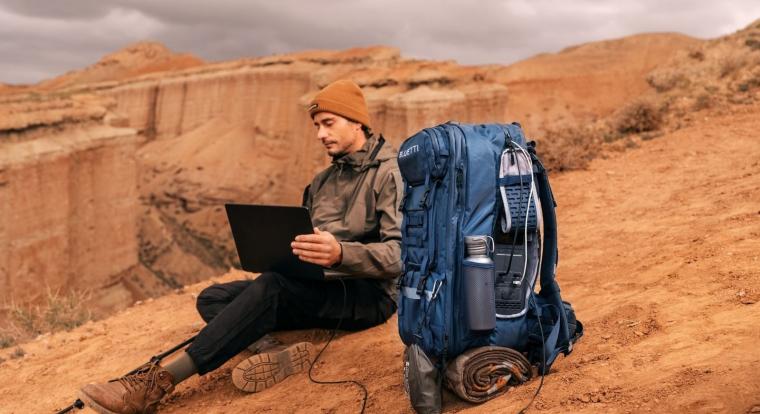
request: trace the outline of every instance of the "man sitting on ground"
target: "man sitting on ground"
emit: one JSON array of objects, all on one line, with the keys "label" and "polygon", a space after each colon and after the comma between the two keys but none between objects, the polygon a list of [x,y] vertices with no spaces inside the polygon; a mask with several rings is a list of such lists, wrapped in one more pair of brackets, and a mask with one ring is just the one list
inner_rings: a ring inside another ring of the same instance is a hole
[{"label": "man sitting on ground", "polygon": [[[350,276],[342,280],[313,281],[267,271],[254,279],[213,285],[203,290],[197,298],[198,311],[207,323],[187,349],[166,365],[148,364],[136,373],[105,383],[86,385],[80,392],[81,400],[100,413],[135,413],[154,412],[162,396],[172,391],[177,384],[195,374],[203,375],[217,368],[249,346],[260,344],[266,334],[273,331],[315,328],[335,328],[339,320],[341,328],[352,331],[365,329],[385,322],[396,310],[394,281],[400,274],[400,205],[403,189],[394,151],[384,140],[371,132],[369,115],[363,93],[354,82],[339,80],[327,86],[315,96],[308,109],[316,127],[316,135],[332,158],[332,164],[316,176],[303,195],[315,227],[314,234],[297,236],[292,245],[293,253],[301,259]],[[313,353],[311,343],[298,343],[254,355],[243,361],[233,371],[233,381],[238,388],[250,392],[258,392],[309,366]],[[272,370],[255,369],[273,363],[277,367]]]}]

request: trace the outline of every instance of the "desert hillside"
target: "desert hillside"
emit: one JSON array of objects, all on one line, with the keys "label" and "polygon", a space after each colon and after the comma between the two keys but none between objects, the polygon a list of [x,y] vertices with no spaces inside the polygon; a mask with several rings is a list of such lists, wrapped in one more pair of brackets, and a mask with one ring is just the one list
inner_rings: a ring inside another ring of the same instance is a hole
[{"label": "desert hillside", "polygon": [[[758,105],[725,116],[702,119],[693,126],[641,144],[638,148],[593,161],[588,170],[565,173],[553,179],[559,214],[561,258],[558,275],[565,298],[573,302],[588,331],[572,354],[555,364],[532,411],[551,413],[580,412],[617,413],[640,412],[708,412],[745,413],[760,405],[760,359],[755,343],[760,334],[760,192],[760,142],[756,138]],[[107,319],[85,325],[68,332],[44,336],[23,346],[26,356],[11,360],[12,348],[0,354],[7,360],[0,371],[0,413],[49,412],[70,402],[80,384],[114,377],[189,336],[203,325],[193,308],[195,294],[210,282],[203,282],[135,306]],[[164,404],[163,413],[301,412],[358,413],[361,395],[355,387],[310,384],[305,375],[291,377],[278,386],[260,394],[243,394],[234,389],[228,377],[232,363],[207,376],[189,380]],[[364,332],[342,335],[328,348],[315,374],[318,379],[357,379],[369,389],[368,413],[410,413],[401,382],[401,347],[394,318],[384,325]],[[447,412],[517,412],[533,393],[538,381],[534,381],[482,406],[471,406],[447,397]],[[285,341],[310,340],[323,344],[329,333],[317,330],[280,334]],[[214,281],[246,277],[236,270]]]},{"label": "desert hillside", "polygon": [[671,58],[674,53],[699,47],[703,41],[674,33],[644,34],[617,39],[574,46],[555,54],[543,54],[496,70],[494,76],[507,86],[510,93],[510,114],[516,119],[520,119],[527,129],[542,137],[545,129],[564,123],[590,122],[609,115],[624,104],[649,91],[650,87],[645,79],[648,73]]}]

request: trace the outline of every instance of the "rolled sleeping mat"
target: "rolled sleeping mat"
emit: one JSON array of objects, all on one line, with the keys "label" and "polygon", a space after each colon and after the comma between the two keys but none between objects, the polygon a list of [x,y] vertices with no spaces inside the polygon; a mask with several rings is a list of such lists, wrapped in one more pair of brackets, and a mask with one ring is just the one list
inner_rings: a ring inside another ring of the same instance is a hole
[{"label": "rolled sleeping mat", "polygon": [[507,392],[510,386],[522,384],[532,377],[531,363],[521,353],[509,348],[494,346],[487,346],[468,350],[460,355],[448,365],[445,375],[446,386],[464,400],[475,403],[482,403]]}]

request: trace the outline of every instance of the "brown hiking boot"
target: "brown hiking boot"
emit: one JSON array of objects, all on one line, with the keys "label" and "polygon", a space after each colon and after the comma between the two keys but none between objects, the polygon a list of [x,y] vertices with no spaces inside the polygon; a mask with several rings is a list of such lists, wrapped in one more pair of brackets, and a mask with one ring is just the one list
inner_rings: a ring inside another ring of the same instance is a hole
[{"label": "brown hiking boot", "polygon": [[162,397],[174,389],[172,374],[157,364],[148,363],[138,369],[136,373],[129,375],[100,384],[89,384],[81,389],[79,397],[88,406],[97,412],[103,414],[150,414],[155,412],[158,404]]},{"label": "brown hiking boot", "polygon": [[290,375],[306,370],[310,367],[312,359],[315,354],[313,345],[308,342],[301,342],[283,348],[279,350],[256,354],[239,363],[232,371],[233,384],[239,389],[246,392],[260,392],[280,382]]}]

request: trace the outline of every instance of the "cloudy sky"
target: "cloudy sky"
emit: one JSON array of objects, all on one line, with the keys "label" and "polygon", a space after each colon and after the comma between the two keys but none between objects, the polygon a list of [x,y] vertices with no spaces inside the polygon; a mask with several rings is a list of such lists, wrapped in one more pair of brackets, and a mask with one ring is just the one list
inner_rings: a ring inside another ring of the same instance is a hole
[{"label": "cloudy sky", "polygon": [[740,0],[720,2],[712,0],[578,0],[572,1],[526,0],[352,0],[70,0],[0,0],[0,83],[32,83],[93,63],[103,55],[140,40],[156,40],[179,52],[188,52],[209,60],[221,60],[318,48],[336,49],[381,44],[399,47],[404,56],[437,59],[454,59],[464,64],[509,63],[542,52],[553,52],[574,44],[619,37],[642,32],[679,32],[702,38],[710,38],[733,32],[760,18],[760,0]]}]

